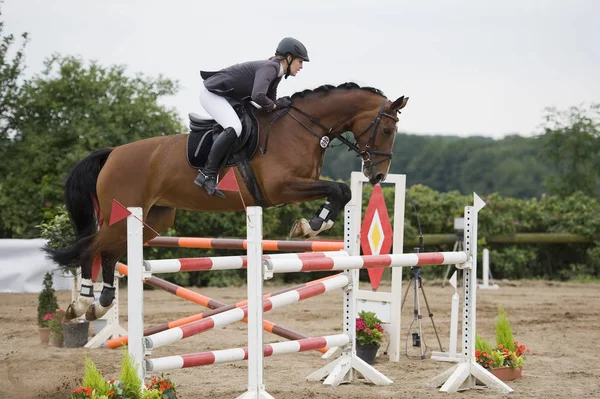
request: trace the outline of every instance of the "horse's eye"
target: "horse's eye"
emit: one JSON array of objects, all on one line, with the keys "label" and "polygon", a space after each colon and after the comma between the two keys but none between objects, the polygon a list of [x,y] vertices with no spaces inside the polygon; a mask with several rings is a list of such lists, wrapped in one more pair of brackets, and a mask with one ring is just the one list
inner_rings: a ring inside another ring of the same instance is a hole
[{"label": "horse's eye", "polygon": [[386,135],[390,135],[394,133],[395,131],[395,129],[389,128],[385,128],[383,131],[384,134]]}]

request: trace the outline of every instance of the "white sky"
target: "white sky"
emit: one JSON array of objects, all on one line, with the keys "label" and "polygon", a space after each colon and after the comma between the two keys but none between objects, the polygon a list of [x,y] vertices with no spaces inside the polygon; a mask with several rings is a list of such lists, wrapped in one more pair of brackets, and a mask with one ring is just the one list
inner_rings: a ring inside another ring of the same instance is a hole
[{"label": "white sky", "polygon": [[181,89],[177,96],[165,101],[178,109],[183,121],[189,111],[203,113],[197,95],[201,86],[199,69],[216,69],[247,60],[264,59],[271,55],[281,37],[294,36],[307,46],[311,60],[296,77],[281,81],[279,95],[288,95],[302,89],[351,81],[382,89],[391,99],[407,94],[411,99],[401,117],[400,130],[405,132],[488,136],[500,138],[507,134],[530,135],[538,130],[545,106],[564,108],[588,102],[600,102],[600,23],[600,0],[430,0],[426,1],[384,0],[304,0],[300,1],[214,0],[5,0],[2,10],[6,33],[30,32],[31,40],[26,51],[27,75],[40,72],[43,60],[55,52],[95,60],[104,65],[125,64],[132,75],[138,71],[150,76],[161,74],[179,81]]}]

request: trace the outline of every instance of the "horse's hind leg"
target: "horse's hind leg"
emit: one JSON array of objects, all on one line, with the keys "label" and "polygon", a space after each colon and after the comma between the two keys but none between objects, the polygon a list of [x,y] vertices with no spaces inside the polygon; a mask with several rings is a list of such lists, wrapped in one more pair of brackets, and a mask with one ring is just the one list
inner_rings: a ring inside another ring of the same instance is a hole
[{"label": "horse's hind leg", "polygon": [[92,273],[92,260],[87,257],[81,257],[81,285],[79,294],[76,300],[69,305],[65,313],[65,319],[70,320],[79,317],[84,314],[89,307],[93,304],[94,300]]},{"label": "horse's hind leg", "polygon": [[[126,240],[117,244],[116,243],[114,248],[110,250],[102,252],[102,268],[104,285],[99,300],[93,303],[87,310],[86,315],[86,320],[94,320],[101,317],[107,313],[113,305],[115,298],[114,271],[116,263],[126,254],[127,248]],[[164,231],[173,225],[175,214],[175,209],[162,207],[152,207],[146,217],[145,223],[158,232]],[[144,228],[143,240],[145,243],[157,235],[149,228]]]},{"label": "horse's hind leg", "polygon": [[115,299],[114,271],[116,263],[126,254],[126,243],[118,246],[115,249],[102,252],[101,256],[102,264],[103,286],[99,299],[89,306],[85,314],[88,321],[95,320],[102,317],[109,311],[113,304]]}]

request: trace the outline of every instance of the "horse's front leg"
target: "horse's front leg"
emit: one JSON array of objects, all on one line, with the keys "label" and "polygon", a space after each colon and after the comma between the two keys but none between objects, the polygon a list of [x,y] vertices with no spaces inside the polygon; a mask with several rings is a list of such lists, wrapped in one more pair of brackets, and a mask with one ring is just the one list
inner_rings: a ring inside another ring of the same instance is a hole
[{"label": "horse's front leg", "polygon": [[314,237],[321,232],[331,228],[340,212],[351,199],[351,189],[344,183],[316,180],[304,179],[301,181],[289,183],[284,190],[284,194],[289,197],[289,200],[284,202],[304,202],[326,197],[327,199],[324,203],[310,220],[302,219],[296,221],[289,234],[290,238],[309,238]]}]

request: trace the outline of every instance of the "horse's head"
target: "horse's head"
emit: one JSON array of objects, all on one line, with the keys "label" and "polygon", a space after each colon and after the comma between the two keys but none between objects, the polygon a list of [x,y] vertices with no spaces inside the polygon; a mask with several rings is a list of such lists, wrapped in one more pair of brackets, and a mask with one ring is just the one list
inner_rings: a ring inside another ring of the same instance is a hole
[{"label": "horse's head", "polygon": [[377,96],[369,101],[364,102],[364,107],[351,122],[350,130],[352,131],[358,147],[358,151],[363,160],[363,172],[368,179],[370,183],[374,185],[384,180],[387,176],[392,156],[393,145],[397,131],[396,125],[398,121],[397,115],[401,109],[405,107],[409,98],[403,96],[392,102],[383,96]]},{"label": "horse's head", "polygon": [[[314,90],[307,90],[292,95],[294,102],[289,115],[298,123],[318,138],[328,138],[320,141],[323,149],[329,144],[329,138],[337,138],[362,157],[364,173],[373,185],[385,180],[390,165],[396,132],[397,115],[401,109],[407,105],[408,97],[401,97],[393,102],[387,99],[380,90],[369,87],[362,87],[350,82],[338,86],[324,85]],[[354,142],[348,139],[342,134],[349,131],[353,132]]]}]

